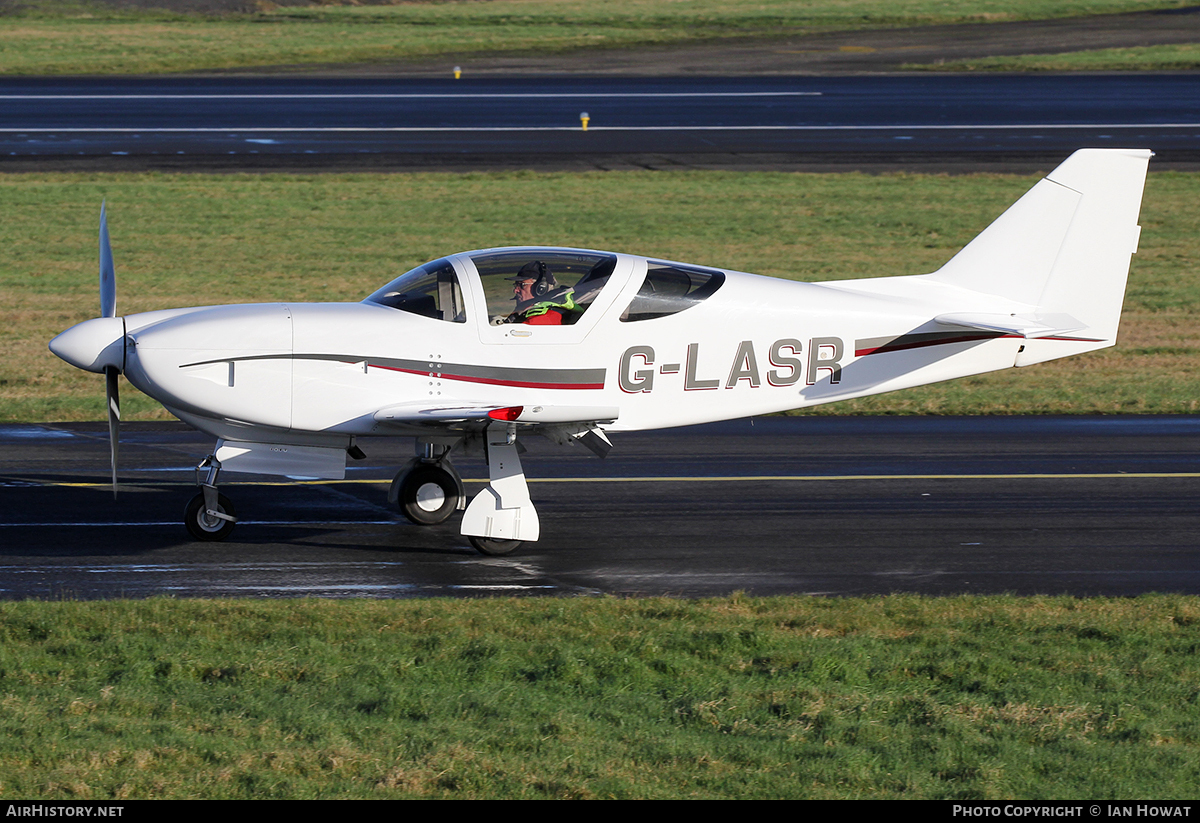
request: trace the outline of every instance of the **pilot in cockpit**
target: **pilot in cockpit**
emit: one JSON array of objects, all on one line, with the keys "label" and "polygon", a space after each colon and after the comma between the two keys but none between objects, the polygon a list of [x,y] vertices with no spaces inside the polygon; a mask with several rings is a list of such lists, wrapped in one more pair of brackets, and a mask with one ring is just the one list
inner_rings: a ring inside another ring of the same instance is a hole
[{"label": "pilot in cockpit", "polygon": [[554,276],[543,261],[531,261],[522,267],[516,275],[510,279],[514,284],[512,299],[516,301],[515,309],[503,322],[512,324],[517,323],[533,325],[562,325],[570,322],[567,318],[570,313],[583,310],[573,301],[574,289],[570,287],[560,287]]}]

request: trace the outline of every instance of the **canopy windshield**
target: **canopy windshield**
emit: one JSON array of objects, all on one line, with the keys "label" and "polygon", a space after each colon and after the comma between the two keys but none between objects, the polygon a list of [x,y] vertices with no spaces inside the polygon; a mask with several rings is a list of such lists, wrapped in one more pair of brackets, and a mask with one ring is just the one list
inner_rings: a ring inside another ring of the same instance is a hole
[{"label": "canopy windshield", "polygon": [[364,301],[439,320],[461,323],[466,321],[461,288],[453,267],[446,258],[424,264],[402,275],[368,297]]}]

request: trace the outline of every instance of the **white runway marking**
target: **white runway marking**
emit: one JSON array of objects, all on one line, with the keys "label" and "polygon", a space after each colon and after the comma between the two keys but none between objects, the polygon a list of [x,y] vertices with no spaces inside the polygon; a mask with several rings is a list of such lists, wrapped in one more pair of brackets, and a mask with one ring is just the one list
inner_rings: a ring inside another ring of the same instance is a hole
[{"label": "white runway marking", "polygon": [[557,99],[602,98],[624,99],[633,98],[788,97],[823,96],[822,92],[802,91],[749,92],[652,92],[618,93],[586,92],[558,93],[359,93],[333,94],[89,94],[67,95],[0,95],[0,100],[174,100],[308,99]]},{"label": "white runway marking", "polygon": [[[1200,129],[1200,122],[1193,123],[1011,124],[919,124],[881,125],[732,125],[590,126],[586,131],[639,132],[695,131],[787,131],[810,132],[883,131],[940,131],[1011,130],[1028,131],[1090,129],[1116,130],[1127,129]],[[157,134],[186,133],[198,134],[281,133],[500,133],[583,131],[579,125],[565,126],[395,127],[273,127],[267,126],[231,127],[136,127],[0,128],[0,134],[109,134]]]},{"label": "white runway marking", "polygon": [[[44,522],[23,523],[19,522],[10,522],[0,523],[0,527],[27,528],[68,527],[82,527],[87,528],[120,526],[155,527],[173,527],[181,525],[180,520],[158,521],[127,521],[112,520],[108,521]],[[395,525],[407,522],[398,517],[394,520],[356,520],[348,521],[318,520],[281,520],[275,521],[239,520],[238,525],[290,526],[305,525],[353,526],[364,525]]]}]

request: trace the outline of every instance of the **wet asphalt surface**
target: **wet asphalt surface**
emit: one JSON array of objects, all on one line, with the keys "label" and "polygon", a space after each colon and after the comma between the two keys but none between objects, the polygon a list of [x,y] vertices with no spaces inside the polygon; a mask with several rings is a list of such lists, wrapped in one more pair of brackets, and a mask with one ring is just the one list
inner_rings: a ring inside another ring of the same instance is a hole
[{"label": "wet asphalt surface", "polygon": [[[210,439],[172,423],[128,426],[122,444],[122,487],[115,503],[107,485],[107,436],[94,424],[0,428],[0,598],[211,597],[389,597],[531,595],[635,595],[706,596],[742,591],[754,594],[862,595],[893,592],[1130,595],[1153,591],[1200,593],[1197,498],[1200,493],[1200,417],[1020,418],[763,418],[615,437],[617,449],[605,461],[531,437],[523,461],[542,522],[542,539],[500,559],[481,556],[458,534],[457,519],[436,527],[412,526],[387,506],[387,481],[413,450],[408,439],[363,444],[368,457],[339,484],[226,474],[221,490],[233,500],[241,521],[225,543],[195,543],[181,525],[182,508],[195,491],[191,468],[212,446]],[[486,476],[481,462],[457,464],[467,481]]]}]

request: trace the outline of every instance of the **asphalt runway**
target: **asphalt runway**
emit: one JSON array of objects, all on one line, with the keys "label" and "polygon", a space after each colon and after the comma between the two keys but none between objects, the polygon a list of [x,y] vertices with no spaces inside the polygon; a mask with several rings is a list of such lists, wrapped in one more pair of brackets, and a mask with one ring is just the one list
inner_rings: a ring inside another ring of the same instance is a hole
[{"label": "asphalt runway", "polygon": [[1082,146],[1148,147],[1158,152],[1157,166],[1200,160],[1200,74],[1057,75],[933,74],[787,77],[483,77],[467,80],[407,78],[215,78],[7,79],[0,82],[0,171],[120,163],[195,169],[287,165],[315,168],[331,164],[369,168],[384,164],[421,167],[589,165],[606,169],[627,162],[651,166],[723,164],[812,162],[1058,160]]},{"label": "asphalt runway", "polygon": [[[116,503],[107,484],[108,447],[102,425],[0,426],[0,598],[216,597],[376,597],[535,595],[719,595],[741,590],[754,594],[865,595],[891,592],[1134,595],[1150,591],[1200,593],[1197,498],[1200,493],[1200,417],[830,418],[767,418],[618,436],[607,460],[528,437],[524,463],[542,522],[543,538],[502,559],[479,556],[457,532],[457,519],[433,528],[412,527],[386,505],[387,480],[412,453],[411,440],[363,444],[368,457],[339,484],[226,475],[220,488],[233,499],[242,520],[225,544],[191,542],[179,519],[194,491],[191,468],[212,446],[210,439],[176,424],[129,425],[122,437],[122,489]],[[466,479],[485,476],[481,463],[457,463]]]}]

